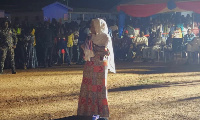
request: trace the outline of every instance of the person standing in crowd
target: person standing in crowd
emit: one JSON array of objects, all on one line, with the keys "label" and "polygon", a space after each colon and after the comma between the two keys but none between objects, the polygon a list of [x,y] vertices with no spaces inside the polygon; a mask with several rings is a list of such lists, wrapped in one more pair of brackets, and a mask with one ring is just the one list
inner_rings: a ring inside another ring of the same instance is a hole
[{"label": "person standing in crowd", "polygon": [[86,116],[99,115],[102,117],[109,117],[109,112],[107,96],[107,79],[108,69],[110,69],[110,71],[116,73],[115,69],[114,56],[111,37],[108,34],[108,28],[106,22],[102,19],[93,19],[92,21],[90,30],[92,35],[91,40],[88,40],[82,47],[85,52],[88,51],[92,51],[87,53],[89,54],[84,56],[88,56],[89,57],[84,59],[87,60],[87,61],[84,67],[83,75],[83,79],[80,92],[77,114],[81,116]]},{"label": "person standing in crowd", "polygon": [[169,22],[170,34],[172,34],[174,38],[174,31],[176,30],[176,29],[175,25],[173,23]]},{"label": "person standing in crowd", "polygon": [[186,64],[188,64],[191,56],[192,56],[191,48],[194,48],[194,50],[196,46],[198,50],[199,49],[199,45],[198,47],[195,45],[196,43],[195,44],[192,42],[196,36],[195,36],[194,32],[193,34],[191,29],[188,29],[187,33],[184,37],[184,49],[187,53],[187,60]]},{"label": "person standing in crowd", "polygon": [[37,61],[36,48],[36,40],[35,33],[35,29],[33,26],[32,29],[31,33],[32,39],[29,44],[30,45],[30,49],[31,49],[29,53],[30,59],[30,60],[29,64],[30,68],[36,68],[38,65]]},{"label": "person standing in crowd", "polygon": [[14,26],[13,31],[14,32],[16,33],[18,40],[21,34],[21,29],[20,25],[16,23]]},{"label": "person standing in crowd", "polygon": [[53,18],[52,21],[51,26],[54,36],[53,40],[54,39],[53,53],[51,54],[53,54],[52,57],[53,55],[52,60],[53,64],[58,64],[58,58],[59,60],[58,51],[58,42],[57,44],[58,40],[58,37],[60,37],[58,33],[59,31],[59,26],[57,25],[59,25],[55,18]]},{"label": "person standing in crowd", "polygon": [[188,29],[186,24],[184,24],[182,32],[183,36],[184,38],[187,33]]},{"label": "person standing in crowd", "polygon": [[58,40],[57,39],[58,43],[57,41],[58,49],[58,57],[59,57],[58,62],[59,66],[61,64],[64,64],[65,61],[67,61],[69,66],[70,64],[71,66],[71,60],[69,56],[69,53],[67,47],[67,41],[64,35],[59,35],[61,36],[57,38]]},{"label": "person standing in crowd", "polygon": [[152,46],[153,44],[153,39],[156,38],[157,33],[156,32],[156,26],[153,24],[151,24],[150,31],[150,36],[148,40],[148,46]]},{"label": "person standing in crowd", "polygon": [[42,23],[40,23],[36,26],[35,31],[35,36],[37,44],[35,47],[36,47],[37,59],[38,66],[42,66],[43,64],[43,63],[44,59],[43,61],[44,52],[42,52],[44,48],[43,45],[44,47],[43,42],[43,37],[44,27]]},{"label": "person standing in crowd", "polygon": [[13,32],[16,34],[18,42],[15,50],[15,63],[17,68],[21,68],[19,67],[23,66],[24,61],[23,63],[22,60],[22,58],[21,60],[22,56],[21,53],[21,49],[22,49],[24,48],[20,46],[21,44],[20,43],[21,37],[22,39],[21,34],[21,28],[19,24],[17,23],[14,25]]},{"label": "person standing in crowd", "polygon": [[191,29],[188,29],[187,33],[184,37],[184,43],[187,44],[187,43],[192,41],[195,37],[195,34],[193,34]]},{"label": "person standing in crowd", "polygon": [[153,61],[153,63],[156,58],[157,58],[156,53],[158,53],[158,52],[161,48],[162,42],[163,44],[162,40],[163,42],[162,37],[160,32],[155,39],[153,41],[153,46],[151,46],[151,51],[150,55],[151,53],[151,58]]},{"label": "person standing in crowd", "polygon": [[75,28],[74,35],[73,48],[73,60],[77,65],[79,58],[80,54],[79,53],[79,48],[78,44],[79,32],[78,28]]},{"label": "person standing in crowd", "polygon": [[73,32],[70,28],[67,38],[68,38],[67,41],[67,48],[68,52],[66,53],[70,54],[66,56],[68,56],[70,60],[68,65],[71,65],[71,61],[73,56],[73,48],[74,36]]},{"label": "person standing in crowd", "polygon": [[131,43],[132,43],[132,39],[129,37],[133,36],[133,33],[129,34],[127,33],[131,32],[127,30],[127,31],[124,35],[122,43],[122,47],[121,56],[123,60],[129,60],[127,59],[131,56],[129,56],[129,51]]},{"label": "person standing in crowd", "polygon": [[44,31],[43,35],[43,39],[44,53],[44,66],[46,69],[47,65],[50,67],[52,66],[52,57],[54,42],[54,38],[52,29],[50,27],[50,23],[46,22],[44,23],[45,27],[43,33]]},{"label": "person standing in crowd", "polygon": [[2,74],[3,73],[5,58],[6,60],[7,52],[10,58],[12,73],[12,74],[16,74],[15,67],[14,52],[14,48],[15,50],[17,44],[17,40],[16,33],[15,35],[11,29],[10,27],[9,29],[9,21],[4,21],[2,25],[2,29],[0,29],[0,74]]},{"label": "person standing in crowd", "polygon": [[18,41],[16,51],[16,60],[18,68],[28,69],[27,68],[27,43],[28,45],[26,37],[28,35],[28,31],[30,32],[28,28],[27,30],[27,25],[22,24],[24,25],[23,26],[19,32],[20,34],[17,35],[18,39]]},{"label": "person standing in crowd", "polygon": [[24,54],[24,59],[23,57],[24,61],[23,59],[24,62],[23,65],[24,63],[24,69],[31,68],[31,64],[30,60],[31,61],[32,45],[34,41],[34,37],[31,35],[31,31],[32,31],[28,23],[27,23],[25,24],[24,25],[22,31],[22,37],[23,35],[22,39],[23,47],[23,51],[21,51],[22,53],[20,54]]},{"label": "person standing in crowd", "polygon": [[174,38],[183,38],[182,31],[180,27],[176,26],[176,30],[174,32]]},{"label": "person standing in crowd", "polygon": [[80,55],[79,54],[79,59],[77,64],[84,64],[84,58],[83,60],[84,52],[81,47],[81,45],[85,43],[85,41],[88,37],[88,32],[87,34],[88,29],[87,31],[87,25],[85,21],[82,21],[80,24],[79,34],[78,43]]}]

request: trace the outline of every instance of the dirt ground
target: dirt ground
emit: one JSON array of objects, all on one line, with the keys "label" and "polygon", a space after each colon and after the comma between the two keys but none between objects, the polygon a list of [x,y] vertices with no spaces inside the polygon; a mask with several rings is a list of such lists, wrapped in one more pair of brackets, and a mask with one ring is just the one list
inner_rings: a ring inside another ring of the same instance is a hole
[{"label": "dirt ground", "polygon": [[[157,63],[127,63],[117,62],[117,74],[109,73],[108,80],[108,95],[110,111],[110,120],[200,120],[200,65],[188,65]],[[82,66],[78,65],[73,65],[69,67],[64,65],[65,66],[55,66],[51,68],[41,68],[25,70],[17,70],[17,74],[15,75],[10,74],[10,70],[5,70],[5,74],[0,75],[0,120],[45,120],[65,118],[66,117],[76,115],[77,105],[79,92],[82,79]]]}]

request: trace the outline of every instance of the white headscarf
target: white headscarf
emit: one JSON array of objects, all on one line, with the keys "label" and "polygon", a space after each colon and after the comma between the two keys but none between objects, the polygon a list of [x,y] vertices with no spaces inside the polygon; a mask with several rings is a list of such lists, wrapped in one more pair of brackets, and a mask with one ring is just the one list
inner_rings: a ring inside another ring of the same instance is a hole
[{"label": "white headscarf", "polygon": [[99,46],[107,46],[109,37],[108,32],[108,28],[106,22],[102,19],[96,18],[98,19],[94,19],[92,20],[96,34],[94,34],[92,35],[92,39],[93,43]]},{"label": "white headscarf", "polygon": [[104,47],[108,48],[109,52],[110,52],[109,56],[104,59],[108,61],[108,69],[112,72],[116,73],[115,67],[114,56],[112,42],[112,40],[109,34],[108,33],[108,28],[106,22],[102,19],[96,18],[98,19],[93,19],[92,22],[93,20],[94,27],[96,34],[94,35],[92,35],[91,41],[92,39],[93,43],[99,46],[106,46]]}]

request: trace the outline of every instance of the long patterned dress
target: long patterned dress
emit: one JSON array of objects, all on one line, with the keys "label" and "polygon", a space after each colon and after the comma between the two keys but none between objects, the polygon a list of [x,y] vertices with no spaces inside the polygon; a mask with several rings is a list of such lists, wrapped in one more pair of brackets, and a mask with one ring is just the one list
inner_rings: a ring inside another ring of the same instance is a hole
[{"label": "long patterned dress", "polygon": [[96,55],[95,57],[91,58],[91,61],[87,61],[84,67],[82,84],[79,98],[78,109],[77,113],[81,116],[86,116],[99,115],[102,117],[109,117],[109,112],[107,96],[107,73],[108,75],[107,63],[106,61],[100,60],[100,56]]}]

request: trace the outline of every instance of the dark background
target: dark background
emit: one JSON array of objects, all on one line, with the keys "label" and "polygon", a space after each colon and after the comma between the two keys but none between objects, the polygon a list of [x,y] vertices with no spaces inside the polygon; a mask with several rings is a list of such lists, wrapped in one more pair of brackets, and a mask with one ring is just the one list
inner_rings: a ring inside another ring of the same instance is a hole
[{"label": "dark background", "polygon": [[[3,10],[11,11],[15,10],[22,11],[38,11],[40,10],[45,6],[52,3],[57,1],[62,3],[66,5],[67,5],[67,0],[0,0],[0,9]],[[87,8],[98,9],[103,11],[107,11],[111,9],[117,5],[118,5],[119,2],[123,0],[68,0],[68,6],[74,8]]]}]

